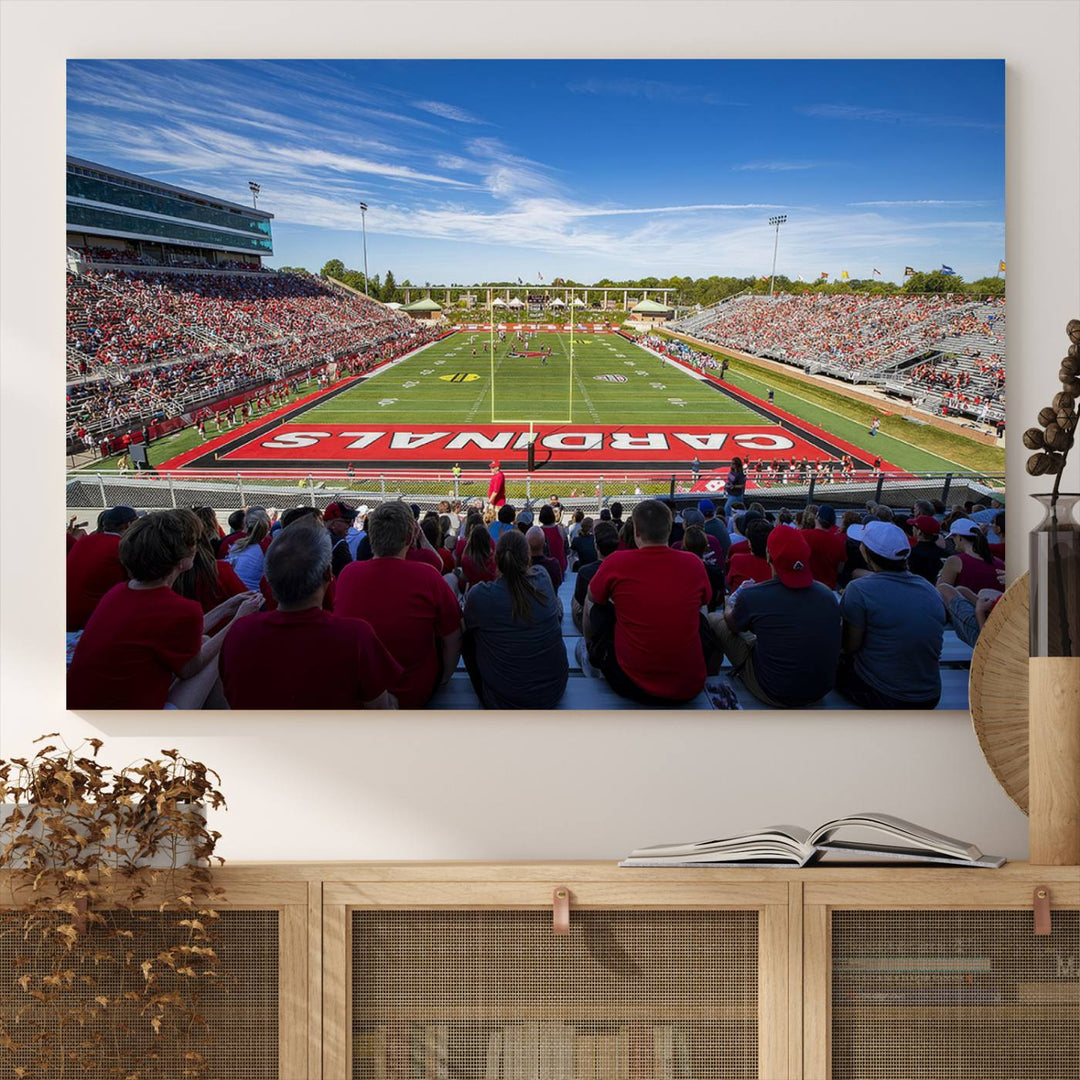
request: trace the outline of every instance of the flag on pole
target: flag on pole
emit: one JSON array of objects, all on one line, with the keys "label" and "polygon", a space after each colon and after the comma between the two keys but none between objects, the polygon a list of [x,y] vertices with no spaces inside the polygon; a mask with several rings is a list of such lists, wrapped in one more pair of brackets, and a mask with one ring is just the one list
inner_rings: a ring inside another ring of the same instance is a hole
[{"label": "flag on pole", "polygon": [[822,279],[827,279],[829,275],[827,271],[823,271],[820,275],[821,280]]},{"label": "flag on pole", "polygon": [[941,269],[942,274],[947,275],[954,275],[955,273],[954,269],[946,264],[942,264]]},{"label": "flag on pole", "polygon": [[841,276],[841,280],[849,280],[849,274],[847,270],[843,270]]},{"label": "flag on pole", "polygon": [[876,275],[881,276],[881,271],[875,268],[872,271],[872,275]]},{"label": "flag on pole", "polygon": [[523,284],[523,280],[519,277],[517,280],[519,285]]},{"label": "flag on pole", "polygon": [[763,275],[758,279],[763,282],[770,280],[769,279],[767,275]]},{"label": "flag on pole", "polygon": [[999,260],[999,272],[1006,272],[1006,264],[1005,260]]},{"label": "flag on pole", "polygon": [[904,276],[911,276],[915,274],[915,270],[909,266],[905,266],[904,272]]},{"label": "flag on pole", "polygon": [[538,272],[538,279],[541,281],[543,281],[543,277],[542,273]]}]

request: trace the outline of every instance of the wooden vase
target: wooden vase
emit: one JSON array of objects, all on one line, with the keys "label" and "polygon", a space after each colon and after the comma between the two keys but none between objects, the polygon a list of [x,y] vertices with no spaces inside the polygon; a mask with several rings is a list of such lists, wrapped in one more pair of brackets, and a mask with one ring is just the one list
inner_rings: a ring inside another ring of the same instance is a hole
[{"label": "wooden vase", "polygon": [[1029,862],[1040,865],[1080,865],[1080,657],[1030,657],[1029,667]]}]

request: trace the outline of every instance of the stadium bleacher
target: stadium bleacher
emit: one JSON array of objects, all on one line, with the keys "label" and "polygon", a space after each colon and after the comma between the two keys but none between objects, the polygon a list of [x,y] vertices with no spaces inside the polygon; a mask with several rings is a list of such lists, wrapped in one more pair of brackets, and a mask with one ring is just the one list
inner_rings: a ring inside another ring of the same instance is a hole
[{"label": "stadium bleacher", "polygon": [[158,417],[174,417],[240,389],[274,382],[331,359],[384,358],[397,355],[431,339],[437,332],[364,297],[343,295],[309,275],[297,274],[175,271],[171,268],[139,269],[83,268],[81,273],[67,273],[67,423],[69,439],[101,436]]},{"label": "stadium bleacher", "polygon": [[[671,328],[709,343],[795,366],[809,373],[827,375],[847,382],[875,384],[889,393],[907,398],[927,412],[958,416],[993,424],[1004,420],[1005,302],[983,301],[961,296],[887,296],[783,294],[770,298],[745,293],[729,298],[715,307],[671,324]],[[959,376],[960,384],[945,386],[947,379]],[[929,367],[938,374],[927,377]]]}]

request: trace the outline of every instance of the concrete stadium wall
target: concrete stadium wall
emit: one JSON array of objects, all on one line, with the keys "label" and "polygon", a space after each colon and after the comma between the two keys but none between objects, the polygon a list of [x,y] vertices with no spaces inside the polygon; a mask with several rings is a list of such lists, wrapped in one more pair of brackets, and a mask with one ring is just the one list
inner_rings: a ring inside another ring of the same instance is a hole
[{"label": "concrete stadium wall", "polygon": [[[784,819],[812,825],[830,816],[868,808],[890,809],[1014,858],[1026,853],[1026,819],[1001,791],[981,756],[968,714],[690,713],[356,715],[296,714],[68,714],[63,699],[63,371],[53,347],[64,317],[59,257],[62,234],[65,56],[338,55],[343,40],[381,56],[639,56],[643,49],[635,18],[614,18],[611,5],[565,4],[503,6],[494,20],[487,4],[458,8],[438,21],[404,1],[393,5],[337,5],[329,20],[282,6],[271,20],[252,20],[247,5],[217,5],[211,24],[165,5],[7,5],[1,74],[4,139],[3,364],[0,483],[7,512],[0,514],[2,688],[0,753],[25,754],[38,734],[59,730],[70,744],[89,734],[104,737],[108,759],[117,764],[173,746],[219,769],[231,809],[214,817],[227,859],[618,857],[634,845],[694,838]],[[1008,57],[1009,409],[1016,430],[1053,395],[1067,318],[1079,315],[1080,275],[1074,239],[1080,234],[1080,70],[1075,63],[1080,7],[1072,3],[901,3],[681,4],[673,0],[649,26],[649,56]],[[1008,450],[1010,576],[1026,568],[1026,532],[1040,519],[1037,505],[1021,496],[1048,486],[1023,474],[1024,447],[1014,438]],[[315,681],[319,672],[297,670],[296,677]]]}]

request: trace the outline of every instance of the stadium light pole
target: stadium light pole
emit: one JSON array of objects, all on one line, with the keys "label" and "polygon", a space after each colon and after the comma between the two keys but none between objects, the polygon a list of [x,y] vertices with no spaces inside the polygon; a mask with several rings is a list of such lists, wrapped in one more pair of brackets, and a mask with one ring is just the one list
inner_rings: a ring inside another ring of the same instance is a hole
[{"label": "stadium light pole", "polygon": [[259,184],[253,181],[248,181],[248,187],[251,192],[253,201],[253,208],[257,209],[257,198],[261,190],[261,188]]},{"label": "stadium light pole", "polygon": [[366,213],[368,206],[365,202],[361,202],[360,206],[362,221],[362,239],[364,272],[364,291],[366,297],[368,294],[368,270],[366,246]]},{"label": "stadium light pole", "polygon": [[770,281],[769,295],[771,300],[774,293],[774,283],[778,243],[779,228],[781,224],[785,223],[787,219],[787,215],[777,215],[768,219],[770,225],[775,227],[774,251]]}]

